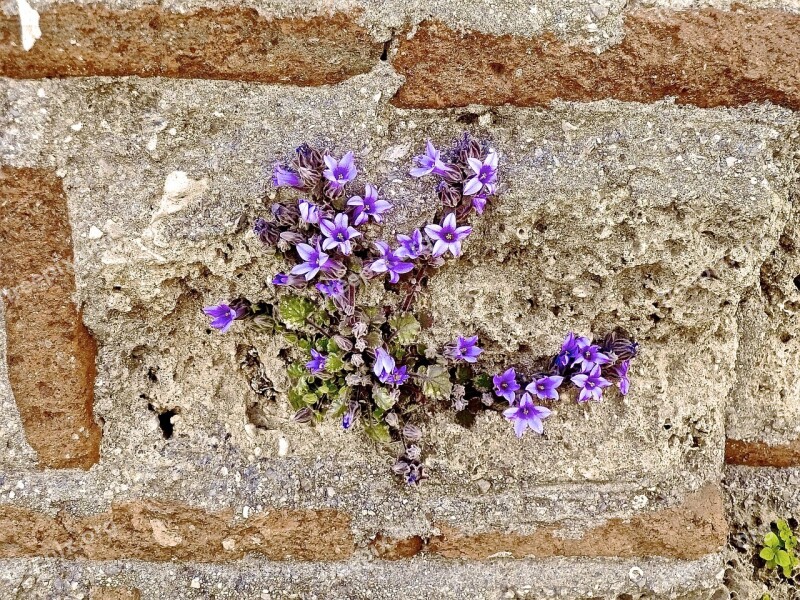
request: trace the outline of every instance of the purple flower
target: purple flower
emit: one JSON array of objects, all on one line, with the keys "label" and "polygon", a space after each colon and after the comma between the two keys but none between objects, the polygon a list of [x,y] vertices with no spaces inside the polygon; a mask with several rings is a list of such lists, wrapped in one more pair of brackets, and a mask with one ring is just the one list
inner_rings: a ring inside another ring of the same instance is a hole
[{"label": "purple flower", "polygon": [[475,363],[478,356],[484,351],[477,346],[478,336],[474,336],[466,338],[459,336],[454,342],[445,346],[444,355],[454,360],[462,360],[471,363]]},{"label": "purple flower", "polygon": [[558,400],[559,396],[557,389],[563,382],[563,377],[559,376],[547,376],[538,379],[531,383],[526,387],[526,391],[531,393],[540,399],[547,399]]},{"label": "purple flower", "polygon": [[629,382],[628,372],[630,365],[630,360],[626,360],[614,365],[611,369],[611,376],[620,379],[617,383],[618,386],[622,395],[627,395],[629,391],[630,381]]},{"label": "purple flower", "polygon": [[613,360],[602,352],[599,346],[591,344],[586,338],[581,338],[576,341],[578,349],[574,361],[575,364],[581,366],[582,371],[587,372],[597,365],[610,364]]},{"label": "purple flower", "polygon": [[402,385],[408,379],[407,368],[405,365],[400,367],[395,367],[391,372],[385,371],[383,375],[379,378],[381,382],[395,386]]},{"label": "purple flower", "polygon": [[292,268],[291,274],[296,275],[304,275],[307,282],[313,279],[328,262],[328,255],[316,248],[308,244],[301,243],[297,245],[297,249],[298,253],[304,262]]},{"label": "purple flower", "polygon": [[391,209],[391,205],[387,200],[378,200],[378,190],[372,185],[367,183],[365,187],[365,193],[364,197],[356,196],[352,197],[347,203],[347,205],[356,207],[354,214],[354,225],[359,226],[367,222],[370,216],[379,224],[382,220],[382,214]]},{"label": "purple flower", "polygon": [[[578,340],[576,338],[574,333],[570,332],[562,345],[560,353],[555,357],[554,362],[555,366],[562,372],[571,366],[579,351]],[[579,338],[580,340],[584,340],[588,343],[587,338]]]},{"label": "purple flower", "polygon": [[343,254],[348,255],[352,253],[352,245],[350,240],[361,235],[359,232],[348,224],[348,216],[343,213],[339,213],[334,218],[334,222],[327,219],[322,220],[320,226],[322,232],[326,237],[322,246],[324,250],[339,249]]},{"label": "purple flower", "polygon": [[276,187],[282,187],[286,186],[298,188],[302,188],[304,185],[300,176],[296,173],[277,164],[275,164],[273,172],[273,185]]},{"label": "purple flower", "polygon": [[494,194],[496,190],[496,184],[490,184],[485,186],[483,190],[472,197],[472,206],[479,215],[483,213],[488,200],[488,197]]},{"label": "purple flower", "polygon": [[233,322],[241,317],[245,313],[244,309],[235,309],[224,303],[214,306],[204,307],[203,312],[212,318],[210,325],[214,328],[219,329],[221,333],[225,333],[231,326]]},{"label": "purple flower", "polygon": [[435,243],[433,249],[433,255],[438,257],[449,251],[456,257],[460,256],[461,252],[461,242],[471,233],[472,228],[468,226],[457,227],[456,219],[454,214],[450,213],[444,219],[441,225],[432,224],[425,227],[425,232]]},{"label": "purple flower", "polygon": [[328,155],[324,155],[324,162],[328,168],[323,171],[323,175],[335,189],[340,189],[345,184],[353,180],[356,176],[357,170],[354,164],[354,156],[351,150],[339,161]]},{"label": "purple flower", "polygon": [[289,274],[289,275],[278,273],[272,280],[273,285],[280,286],[287,286],[299,289],[305,287],[306,283],[307,283],[305,279],[302,275],[295,275]]},{"label": "purple flower", "polygon": [[342,295],[344,291],[344,283],[340,280],[333,280],[325,282],[317,283],[315,286],[318,291],[329,297],[338,297]]},{"label": "purple flower", "polygon": [[484,211],[487,203],[487,198],[486,194],[482,192],[483,193],[473,196],[472,205],[475,210],[477,214],[481,215]]},{"label": "purple flower", "polygon": [[482,163],[478,158],[468,158],[468,163],[474,174],[471,178],[466,181],[464,185],[463,192],[464,196],[471,196],[479,193],[487,186],[495,184],[497,177],[498,157],[496,152],[491,151]]},{"label": "purple flower", "polygon": [[391,374],[395,368],[395,361],[387,351],[382,348],[377,348],[375,351],[375,361],[373,367],[373,372],[379,379],[385,374]]},{"label": "purple flower", "polygon": [[510,368],[502,374],[495,375],[493,378],[494,390],[496,395],[503,398],[509,402],[509,404],[513,404],[515,400],[515,392],[520,389],[520,387],[516,380],[516,374],[514,368]]},{"label": "purple flower", "polygon": [[327,356],[313,349],[311,349],[312,360],[306,363],[306,367],[311,373],[316,375],[323,371],[326,365],[327,360]]},{"label": "purple flower", "polygon": [[414,267],[413,263],[407,262],[403,262],[397,254],[392,251],[387,243],[382,241],[376,241],[375,245],[381,253],[381,257],[372,262],[369,267],[372,272],[379,273],[389,273],[391,283],[398,283],[400,275],[411,271]]},{"label": "purple flower", "polygon": [[319,207],[305,199],[300,199],[298,204],[301,217],[306,223],[315,224],[319,224],[321,219]]},{"label": "purple flower", "polygon": [[514,428],[516,436],[520,439],[524,434],[527,428],[531,428],[535,433],[543,434],[543,425],[542,420],[548,417],[552,412],[545,407],[535,406],[532,397],[526,392],[522,397],[518,406],[513,406],[502,413],[509,420],[514,422]]},{"label": "purple flower", "polygon": [[360,410],[360,408],[357,402],[352,402],[348,407],[348,409],[342,418],[342,425],[343,429],[348,430],[354,425],[358,417]]},{"label": "purple flower", "polygon": [[596,365],[588,372],[581,373],[573,376],[571,380],[581,391],[579,395],[578,402],[585,402],[590,400],[601,401],[602,389],[611,385],[611,382],[601,376],[601,369],[600,365]]},{"label": "purple flower", "polygon": [[440,151],[436,149],[429,139],[426,144],[426,153],[413,158],[418,163],[419,167],[414,167],[410,170],[410,174],[414,177],[421,177],[432,173],[442,176],[446,176],[452,173],[454,169],[440,160]]},{"label": "purple flower", "polygon": [[420,231],[417,229],[412,232],[410,236],[401,234],[397,235],[397,240],[400,246],[396,251],[396,255],[401,258],[405,258],[414,260],[420,257],[424,251],[423,246],[423,239]]}]

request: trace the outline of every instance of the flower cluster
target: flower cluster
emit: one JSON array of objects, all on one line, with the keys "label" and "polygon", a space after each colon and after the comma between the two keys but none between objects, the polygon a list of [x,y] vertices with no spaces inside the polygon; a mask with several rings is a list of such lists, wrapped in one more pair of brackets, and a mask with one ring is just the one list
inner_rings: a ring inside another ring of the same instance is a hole
[{"label": "flower cluster", "polygon": [[543,433],[543,422],[552,412],[547,408],[536,403],[559,400],[559,389],[568,382],[579,390],[577,402],[601,401],[604,389],[616,384],[623,395],[627,395],[630,386],[629,375],[630,362],[638,353],[638,344],[616,333],[607,334],[600,343],[570,332],[561,347],[560,352],[549,360],[547,368],[542,372],[535,374],[524,387],[519,382],[519,377],[514,367],[494,376],[492,380],[494,394],[508,402],[510,407],[503,412],[504,416],[512,422],[517,436],[521,438],[528,427],[538,434]]},{"label": "flower cluster", "polygon": [[[445,154],[428,141],[424,155],[417,156],[410,175],[438,177],[435,189],[441,203],[432,223],[413,231],[370,243],[373,224],[381,224],[393,207],[371,182],[354,190],[359,173],[352,151],[338,159],[306,144],[297,148],[290,164],[274,166],[273,186],[297,189],[297,196],[272,203],[269,216],[256,219],[253,231],[266,248],[281,254],[291,268],[272,277],[272,285],[293,291],[282,295],[277,306],[241,300],[206,308],[212,326],[226,332],[235,320],[246,320],[261,331],[278,332],[295,347],[295,361],[288,369],[291,387],[287,395],[298,422],[317,422],[326,417],[339,419],[344,431],[358,426],[377,442],[402,444],[403,450],[393,470],[412,486],[427,478],[421,458],[422,431],[409,421],[417,417],[420,403],[464,399],[465,382],[477,377],[472,368],[481,352],[477,336],[460,336],[442,349],[429,348],[418,339],[422,326],[411,310],[433,271],[445,264],[447,257],[460,257],[464,242],[473,231],[467,221],[473,213],[481,214],[498,185],[498,155],[483,144],[466,134]],[[364,306],[365,291],[382,279],[384,286],[395,286],[401,300],[379,306]]]},{"label": "flower cluster", "polygon": [[[498,188],[498,154],[466,134],[446,153],[428,142],[424,153],[414,158],[412,177],[436,177],[435,191],[440,203],[432,222],[411,232],[395,235],[394,240],[378,237],[378,227],[394,207],[371,182],[356,189],[359,172],[352,151],[338,159],[306,144],[297,148],[289,165],[274,165],[273,186],[296,190],[272,204],[268,216],[256,219],[253,231],[268,252],[277,253],[288,266],[270,280],[280,292],[277,304],[237,299],[204,309],[214,327],[225,333],[236,321],[244,321],[260,332],[279,334],[291,345],[288,399],[298,423],[316,423],[326,418],[338,420],[343,431],[360,429],[377,442],[403,447],[392,470],[411,486],[428,478],[422,458],[423,433],[418,424],[425,408],[444,403],[456,410],[456,421],[468,427],[480,410],[497,410],[512,422],[518,438],[529,428],[541,435],[544,421],[552,412],[544,404],[558,400],[567,384],[578,389],[577,402],[600,401],[605,390],[616,383],[622,394],[628,394],[630,361],[637,355],[637,344],[616,332],[596,341],[570,333],[557,353],[530,377],[521,377],[513,367],[492,377],[476,369],[482,350],[477,336],[458,335],[442,348],[428,347],[420,338],[423,318],[412,311],[431,274],[448,260],[459,257],[472,230],[469,221],[473,214],[481,215]],[[365,300],[381,289],[393,291],[376,307]]]}]

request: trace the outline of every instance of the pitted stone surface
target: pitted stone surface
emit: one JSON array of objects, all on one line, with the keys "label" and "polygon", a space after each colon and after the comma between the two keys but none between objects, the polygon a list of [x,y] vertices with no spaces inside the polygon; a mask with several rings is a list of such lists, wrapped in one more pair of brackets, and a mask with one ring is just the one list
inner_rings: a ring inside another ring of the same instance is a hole
[{"label": "pitted stone surface", "polygon": [[605,561],[582,559],[514,560],[500,558],[477,565],[460,561],[418,560],[377,563],[364,559],[341,563],[302,563],[288,567],[279,563],[243,561],[229,566],[175,563],[168,568],[138,561],[112,562],[35,560],[31,561],[0,561],[5,575],[0,581],[0,593],[27,595],[34,598],[54,593],[71,594],[87,593],[90,585],[136,587],[144,600],[163,598],[266,598],[270,599],[297,594],[336,600],[391,600],[399,596],[411,600],[439,598],[446,600],[483,600],[487,598],[517,598],[531,600],[552,596],[569,600],[591,598],[616,599],[620,597],[667,598],[682,600],[715,600],[722,583],[714,576],[722,571],[724,564],[716,557],[708,557],[702,560],[674,563],[657,559]]},{"label": "pitted stone surface", "polygon": [[[130,530],[89,554],[0,560],[0,597],[89,596],[137,589],[142,598],[202,597],[449,598],[669,598],[721,600],[731,589],[750,597],[762,591],[752,573],[752,549],[715,551],[725,536],[720,502],[691,503],[723,481],[732,526],[761,533],[756,518],[798,517],[793,497],[797,469],[722,468],[726,443],[795,445],[797,399],[793,318],[800,294],[794,281],[797,114],[768,104],[712,109],[606,101],[583,104],[553,102],[546,109],[472,106],[437,111],[400,109],[390,103],[405,81],[392,65],[398,47],[427,20],[454,30],[533,39],[544,35],[592,53],[620,46],[626,14],[648,8],[732,8],[724,2],[637,2],[499,3],[494,0],[355,2],[246,2],[266,20],[343,14],[370,37],[370,61],[386,41],[384,57],[338,84],[314,87],[127,77],[58,80],[1,80],[0,162],[5,166],[46,169],[64,182],[76,260],[76,300],[98,345],[94,411],[103,434],[100,462],[89,471],[39,472],[25,442],[0,353],[0,454],[0,514],[28,515],[34,533],[51,527],[57,544],[63,527],[81,537],[116,506]],[[480,335],[487,372],[512,364],[523,370],[554,350],[567,330],[599,334],[620,325],[642,342],[629,397],[610,394],[601,405],[582,406],[562,397],[542,436],[517,440],[500,414],[481,414],[469,430],[457,425],[448,411],[430,415],[424,424],[431,480],[417,491],[400,486],[388,470],[397,448],[380,448],[330,422],[313,428],[291,423],[281,342],[236,327],[224,337],[209,328],[200,308],[238,294],[271,301],[277,296],[270,277],[285,266],[263,250],[248,229],[274,198],[290,196],[269,186],[271,166],[304,140],[323,145],[335,155],[354,149],[361,183],[374,182],[396,207],[385,225],[391,235],[424,224],[433,212],[433,183],[407,177],[410,161],[428,138],[445,147],[466,129],[489,141],[501,155],[502,192],[479,220],[461,258],[438,272],[420,302],[435,318],[426,340],[441,344],[457,333]],[[287,516],[319,513],[340,516],[329,524],[351,552],[330,563],[304,562],[265,552],[247,535]],[[680,536],[634,550],[599,532],[645,532],[659,526],[703,528],[709,539],[682,545]],[[581,539],[593,540],[616,558],[526,560],[525,554],[581,554]],[[277,395],[258,396],[251,388],[253,350]],[[162,10],[182,13],[221,7],[214,3],[181,0],[161,3]],[[777,9],[796,19],[796,1],[749,1],[744,9]],[[196,522],[217,524],[223,514],[225,524],[206,549]],[[43,535],[12,541],[43,557]],[[115,10],[142,8],[140,0],[121,0],[103,5]],[[62,2],[31,2],[42,14]],[[722,571],[733,551],[742,555],[731,571]],[[214,564],[199,563],[216,550],[223,557]],[[670,559],[639,558],[653,551]],[[154,564],[178,556],[188,562]]]},{"label": "pitted stone surface", "polygon": [[[651,507],[669,505],[718,476],[724,445],[724,403],[733,380],[737,335],[735,316],[740,294],[756,281],[759,266],[773,248],[788,213],[790,165],[785,156],[796,121],[789,111],[765,107],[707,111],[660,104],[650,107],[608,102],[587,106],[562,104],[549,111],[505,109],[432,113],[396,110],[386,103],[398,83],[387,66],[337,86],[307,90],[225,83],[95,79],[28,86],[49,113],[40,160],[63,175],[75,233],[80,298],[100,346],[96,411],[104,420],[103,462],[86,482],[102,494],[86,495],[76,480],[55,492],[33,474],[19,476],[42,495],[17,501],[44,507],[66,501],[91,513],[146,491],[215,509],[231,506],[332,506],[355,511],[354,528],[366,535],[383,528],[400,535],[426,534],[439,519],[475,530],[512,525],[519,530],[568,517],[576,519],[576,530],[633,512],[633,496],[645,494]],[[405,231],[430,217],[431,183],[406,177],[409,160],[429,136],[441,145],[455,138],[474,118],[473,132],[490,139],[503,156],[503,191],[465,246],[465,257],[439,272],[424,301],[437,316],[429,336],[441,344],[455,331],[478,333],[486,346],[486,369],[498,368],[503,353],[522,366],[554,348],[567,329],[599,334],[618,324],[638,335],[644,346],[631,395],[586,408],[562,400],[544,438],[516,440],[498,414],[484,415],[467,431],[442,413],[427,424],[433,481],[418,492],[400,490],[386,469],[392,457],[332,423],[313,429],[292,424],[284,400],[268,403],[257,428],[248,425],[247,406],[258,401],[239,366],[247,349],[254,346],[278,392],[286,385],[278,342],[237,330],[224,337],[208,330],[199,308],[235,294],[270,300],[275,294],[267,279],[281,266],[262,252],[247,229],[264,204],[270,166],[303,140],[326,141],[335,154],[354,147],[364,181],[374,181],[396,205],[387,229]],[[157,413],[173,410],[174,437],[166,441],[159,430]],[[178,200],[181,210],[163,217],[158,213],[166,197]],[[280,437],[288,441],[289,457],[277,458]],[[485,497],[475,482],[490,480],[491,492]],[[104,233],[99,239],[88,236],[92,225]]]}]

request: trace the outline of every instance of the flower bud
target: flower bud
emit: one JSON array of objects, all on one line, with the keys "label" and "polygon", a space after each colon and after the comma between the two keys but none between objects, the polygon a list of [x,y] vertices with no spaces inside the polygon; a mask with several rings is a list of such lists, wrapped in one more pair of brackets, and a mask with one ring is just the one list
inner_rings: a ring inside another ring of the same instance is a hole
[{"label": "flower bud", "polygon": [[313,418],[313,411],[308,407],[303,407],[296,412],[293,417],[293,420],[298,423],[306,423],[310,422]]},{"label": "flower bud", "polygon": [[410,471],[410,467],[409,463],[403,460],[398,460],[392,467],[393,472],[399,475],[407,475]]},{"label": "flower bud", "polygon": [[455,207],[460,203],[462,196],[460,191],[445,181],[441,181],[437,187],[437,194],[443,205],[451,208]]},{"label": "flower bud", "polygon": [[334,335],[333,339],[337,346],[343,351],[348,352],[353,349],[353,344],[351,340],[340,335]]},{"label": "flower bud", "polygon": [[408,424],[403,427],[402,431],[402,435],[408,440],[413,442],[421,440],[423,435],[421,429],[411,424]]},{"label": "flower bud", "polygon": [[280,232],[279,228],[273,223],[268,222],[260,217],[256,219],[253,229],[254,233],[262,243],[268,246],[273,246],[278,243]]},{"label": "flower bud", "polygon": [[415,445],[410,445],[406,450],[406,455],[410,460],[415,461],[421,459],[421,450],[419,446]]},{"label": "flower bud", "polygon": [[306,238],[303,235],[293,231],[285,231],[280,234],[281,239],[291,244],[295,245],[306,242]]}]

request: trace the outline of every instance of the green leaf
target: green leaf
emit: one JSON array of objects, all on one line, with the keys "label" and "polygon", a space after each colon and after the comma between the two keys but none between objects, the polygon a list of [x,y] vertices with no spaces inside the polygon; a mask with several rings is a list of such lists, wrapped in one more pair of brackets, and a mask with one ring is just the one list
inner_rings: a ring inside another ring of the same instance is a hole
[{"label": "green leaf", "polygon": [[313,393],[307,393],[302,396],[302,400],[303,404],[310,406],[316,404],[319,398],[318,398],[317,394]]},{"label": "green leaf", "polygon": [[373,389],[373,398],[377,406],[384,411],[390,410],[395,403],[395,400],[386,388],[375,386]]},{"label": "green leaf", "polygon": [[328,355],[326,361],[325,366],[325,370],[329,373],[335,373],[340,371],[344,368],[345,364],[339,355],[333,353]]},{"label": "green leaf", "polygon": [[776,568],[777,564],[774,559],[773,560],[767,561],[766,566],[769,570],[770,569]]},{"label": "green leaf", "polygon": [[391,437],[387,426],[379,423],[377,424],[372,424],[364,426],[364,430],[368,437],[379,443],[387,443],[391,441]]},{"label": "green leaf", "polygon": [[294,296],[282,300],[279,305],[279,317],[281,321],[291,328],[299,328],[303,326],[308,318],[315,310],[314,304],[307,299],[298,296]]},{"label": "green leaf", "polygon": [[256,314],[250,322],[250,323],[253,328],[260,333],[272,333],[275,329],[275,322],[273,318],[266,314]]},{"label": "green leaf", "polygon": [[456,379],[456,382],[463,385],[467,383],[472,380],[473,376],[472,368],[469,365],[463,364],[457,366],[455,375]]},{"label": "green leaf", "polygon": [[790,567],[783,567],[782,571],[785,578],[790,578],[792,574],[792,568]]},{"label": "green leaf", "polygon": [[308,392],[308,387],[304,379],[301,379],[294,387],[289,390],[288,395],[288,399],[291,406],[296,411],[307,405],[303,400],[303,398]]},{"label": "green leaf", "polygon": [[327,345],[327,351],[333,353],[338,351],[339,347],[335,340],[332,338],[328,340]]},{"label": "green leaf", "polygon": [[386,320],[383,311],[378,307],[368,307],[363,309],[364,314],[368,317],[371,323],[379,325],[384,323]]},{"label": "green leaf", "polygon": [[448,370],[440,365],[431,365],[426,368],[419,369],[418,374],[422,380],[422,391],[425,396],[432,400],[440,400],[449,398],[452,390],[452,383],[450,379]]},{"label": "green leaf", "polygon": [[764,540],[765,545],[772,548],[779,548],[781,545],[780,541],[777,535],[776,536],[774,532],[770,532],[765,535]]},{"label": "green leaf", "polygon": [[376,330],[372,330],[364,338],[368,348],[373,349],[377,348],[383,345],[383,338],[380,332]]},{"label": "green leaf", "polygon": [[778,565],[785,568],[792,566],[792,558],[790,554],[783,550],[778,550],[776,553],[776,557],[775,559]]},{"label": "green leaf", "polygon": [[475,377],[473,381],[474,386],[481,392],[489,392],[492,387],[492,378],[487,374],[483,373]]},{"label": "green leaf", "polygon": [[765,547],[760,551],[759,556],[766,561],[770,561],[774,559],[775,555],[774,551],[770,547]]},{"label": "green leaf", "polygon": [[389,325],[395,332],[394,337],[400,344],[405,345],[412,343],[417,337],[421,330],[421,326],[415,317],[410,314],[404,314],[393,317],[389,321]]},{"label": "green leaf", "polygon": [[306,377],[307,371],[305,367],[302,363],[292,363],[287,369],[287,374],[291,380],[295,382]]},{"label": "green leaf", "polygon": [[332,397],[332,401],[328,410],[328,414],[333,418],[337,418],[343,415],[347,410],[349,403],[350,393],[350,389],[346,387],[341,387],[336,396]]}]

